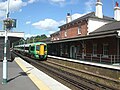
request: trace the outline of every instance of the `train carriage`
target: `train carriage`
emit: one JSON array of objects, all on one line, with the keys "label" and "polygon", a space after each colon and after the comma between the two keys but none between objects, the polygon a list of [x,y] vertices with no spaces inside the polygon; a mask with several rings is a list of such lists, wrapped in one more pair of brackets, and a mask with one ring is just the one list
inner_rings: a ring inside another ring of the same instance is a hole
[{"label": "train carriage", "polygon": [[37,43],[32,43],[28,44],[18,45],[14,47],[14,50],[23,54],[27,56],[31,56],[29,57],[42,60],[46,60],[47,58],[47,44],[42,42],[35,42]]}]

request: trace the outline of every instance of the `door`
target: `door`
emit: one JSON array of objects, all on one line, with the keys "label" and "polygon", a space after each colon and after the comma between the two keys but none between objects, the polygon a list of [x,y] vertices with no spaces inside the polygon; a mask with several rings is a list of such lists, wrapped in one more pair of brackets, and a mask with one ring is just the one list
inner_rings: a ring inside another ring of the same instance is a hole
[{"label": "door", "polygon": [[70,47],[70,58],[76,58],[76,47],[74,45]]}]

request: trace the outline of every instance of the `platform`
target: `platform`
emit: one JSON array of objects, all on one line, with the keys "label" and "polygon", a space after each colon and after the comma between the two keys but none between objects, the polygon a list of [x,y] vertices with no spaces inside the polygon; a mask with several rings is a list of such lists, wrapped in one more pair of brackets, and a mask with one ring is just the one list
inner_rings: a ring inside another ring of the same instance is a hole
[{"label": "platform", "polygon": [[6,84],[2,84],[2,62],[0,62],[0,90],[70,90],[70,89],[57,81],[50,77],[44,73],[40,71],[20,58],[18,57],[17,56],[13,62],[8,62],[8,83]]}]

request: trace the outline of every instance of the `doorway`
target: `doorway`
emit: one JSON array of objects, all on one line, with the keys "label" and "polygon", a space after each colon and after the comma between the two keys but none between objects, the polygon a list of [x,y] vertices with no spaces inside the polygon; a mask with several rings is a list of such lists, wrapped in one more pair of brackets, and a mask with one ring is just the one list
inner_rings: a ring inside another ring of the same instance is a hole
[{"label": "doorway", "polygon": [[70,47],[70,58],[74,58],[75,60],[76,56],[76,47],[74,45]]}]

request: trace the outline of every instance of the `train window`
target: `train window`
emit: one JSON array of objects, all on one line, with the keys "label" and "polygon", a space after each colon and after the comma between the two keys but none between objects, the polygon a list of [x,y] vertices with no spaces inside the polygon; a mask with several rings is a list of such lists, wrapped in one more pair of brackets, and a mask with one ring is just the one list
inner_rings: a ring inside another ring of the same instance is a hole
[{"label": "train window", "polygon": [[29,47],[25,47],[25,50],[29,50]]},{"label": "train window", "polygon": [[36,47],[37,52],[38,51],[40,50],[40,46],[38,44]]},{"label": "train window", "polygon": [[31,51],[34,51],[35,47],[33,46],[31,46]]},{"label": "train window", "polygon": [[45,44],[44,48],[45,52],[47,50],[47,46]]}]

